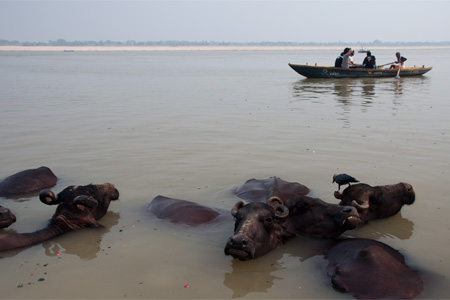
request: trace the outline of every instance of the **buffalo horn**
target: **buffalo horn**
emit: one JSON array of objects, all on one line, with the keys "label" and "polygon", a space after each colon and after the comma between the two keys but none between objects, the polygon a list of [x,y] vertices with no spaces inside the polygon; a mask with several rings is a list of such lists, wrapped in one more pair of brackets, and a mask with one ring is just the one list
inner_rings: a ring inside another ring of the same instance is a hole
[{"label": "buffalo horn", "polygon": [[273,207],[275,207],[277,205],[281,205],[283,204],[282,200],[278,197],[277,196],[273,196],[271,197],[267,200],[267,204]]},{"label": "buffalo horn", "polygon": [[353,206],[359,210],[365,210],[369,208],[369,202],[367,201],[365,201],[361,204],[359,204],[356,200],[352,200],[351,205]]},{"label": "buffalo horn", "polygon": [[272,207],[274,208],[276,217],[281,219],[286,218],[289,214],[289,210],[285,205],[279,204]]},{"label": "buffalo horn", "polygon": [[407,190],[408,191],[414,190],[413,189],[411,185],[407,183],[403,183],[405,187]]},{"label": "buffalo horn", "polygon": [[53,191],[46,189],[44,189],[40,191],[39,198],[41,202],[48,205],[53,205],[61,203],[59,202],[61,201],[57,200],[55,195]]}]

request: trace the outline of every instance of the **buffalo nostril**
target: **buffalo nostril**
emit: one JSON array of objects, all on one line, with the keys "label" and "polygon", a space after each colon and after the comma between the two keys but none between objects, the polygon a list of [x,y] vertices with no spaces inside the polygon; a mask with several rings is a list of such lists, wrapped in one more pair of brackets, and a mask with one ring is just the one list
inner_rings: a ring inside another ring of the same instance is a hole
[{"label": "buffalo nostril", "polygon": [[242,246],[246,246],[247,245],[247,241],[241,236],[236,236],[231,238],[231,243],[234,245]]},{"label": "buffalo nostril", "polygon": [[343,213],[354,214],[358,214],[358,211],[355,207],[351,206],[347,206],[345,207],[344,207],[342,211]]}]

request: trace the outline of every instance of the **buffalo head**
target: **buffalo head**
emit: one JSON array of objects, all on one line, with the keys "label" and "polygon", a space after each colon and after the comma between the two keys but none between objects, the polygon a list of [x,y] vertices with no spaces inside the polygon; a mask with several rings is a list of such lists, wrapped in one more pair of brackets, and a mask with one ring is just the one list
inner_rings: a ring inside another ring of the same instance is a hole
[{"label": "buffalo head", "polygon": [[289,213],[288,209],[284,205],[276,204],[272,206],[268,204],[255,202],[246,204],[244,201],[238,201],[230,211],[235,219],[235,224],[234,235],[228,239],[224,250],[226,255],[230,255],[241,260],[247,260],[256,258],[263,255],[271,250],[275,249],[286,235],[283,228],[278,222],[287,217]]},{"label": "buffalo head", "polygon": [[289,210],[289,217],[281,222],[285,230],[296,234],[310,236],[326,238],[334,238],[340,235],[347,230],[353,229],[362,222],[356,209],[351,206],[341,206],[325,202],[320,199],[306,196],[294,196],[282,202]]},{"label": "buffalo head", "polygon": [[376,186],[373,187],[367,184],[362,183],[349,186],[342,193],[336,192],[334,194],[335,198],[340,199],[339,205],[351,205],[357,209],[363,221],[389,217],[399,212],[404,204],[411,205],[415,200],[415,193],[411,185],[407,183],[400,183],[392,185]]},{"label": "buffalo head", "polygon": [[111,200],[117,200],[119,197],[119,193],[113,184],[109,183],[102,184],[91,184],[83,186],[70,186],[66,188],[62,191],[56,196],[51,190],[42,190],[39,195],[41,202],[50,205],[54,205],[59,204],[65,202],[70,202],[78,196],[84,195],[89,196],[96,200],[98,204],[92,212],[92,214],[95,218],[97,220],[103,217],[106,213],[108,209]]},{"label": "buffalo head", "polygon": [[50,222],[50,226],[53,226],[59,230],[65,232],[82,228],[87,227],[91,227],[96,228],[102,226],[97,222],[93,213],[98,206],[98,201],[90,196],[83,195],[75,197],[72,201],[63,202],[59,204]]}]

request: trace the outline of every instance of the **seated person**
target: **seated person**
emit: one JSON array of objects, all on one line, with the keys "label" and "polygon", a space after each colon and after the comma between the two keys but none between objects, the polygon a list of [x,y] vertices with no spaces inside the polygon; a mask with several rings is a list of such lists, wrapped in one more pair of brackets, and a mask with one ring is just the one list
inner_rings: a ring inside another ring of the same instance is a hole
[{"label": "seated person", "polygon": [[401,56],[400,52],[397,52],[396,55],[397,61],[395,63],[398,65],[392,65],[391,64],[390,69],[397,69],[400,65],[400,68],[404,68],[405,66],[405,61],[408,59],[406,58],[402,56]]},{"label": "seated person", "polygon": [[349,68],[349,60],[350,54],[352,50],[351,48],[345,48],[343,54],[343,61],[341,67],[344,68]]},{"label": "seated person", "polygon": [[349,67],[352,68],[360,68],[363,66],[354,63],[353,57],[354,55],[354,50],[351,50],[349,56]]},{"label": "seated person", "polygon": [[363,68],[368,68],[372,69],[376,68],[376,60],[375,56],[372,56],[370,50],[369,52],[368,50],[367,55],[363,62]]},{"label": "seated person", "polygon": [[341,67],[343,61],[343,57],[344,53],[343,52],[336,58],[335,63],[335,67]]}]

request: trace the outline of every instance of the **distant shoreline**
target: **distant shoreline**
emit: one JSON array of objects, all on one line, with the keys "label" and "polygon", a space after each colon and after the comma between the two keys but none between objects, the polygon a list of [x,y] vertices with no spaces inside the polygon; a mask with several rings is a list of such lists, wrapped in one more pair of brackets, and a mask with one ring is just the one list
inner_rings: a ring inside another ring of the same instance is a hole
[{"label": "distant shoreline", "polygon": [[[342,50],[343,46],[0,46],[0,51],[20,51],[53,52],[106,52],[121,51],[125,52],[152,51],[284,51],[331,50]],[[375,46],[370,48],[370,50],[386,50],[393,49],[397,50],[414,49],[423,49],[427,50],[438,49],[450,49],[450,46]],[[351,46],[353,49],[357,50],[361,47]]]}]

